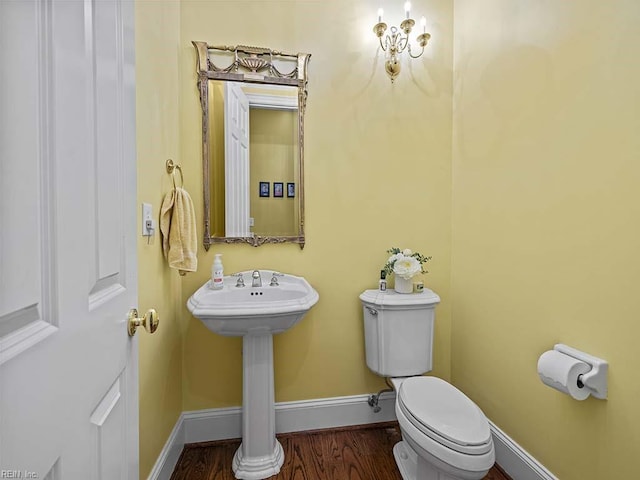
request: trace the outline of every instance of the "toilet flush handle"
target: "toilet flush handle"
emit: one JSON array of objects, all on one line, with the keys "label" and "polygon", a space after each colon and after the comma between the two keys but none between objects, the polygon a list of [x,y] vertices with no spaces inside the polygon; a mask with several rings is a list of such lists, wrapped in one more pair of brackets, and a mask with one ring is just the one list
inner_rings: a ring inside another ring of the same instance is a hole
[{"label": "toilet flush handle", "polygon": [[378,312],[377,310],[372,308],[368,306],[366,307],[370,314],[375,316],[376,314],[377,316]]}]

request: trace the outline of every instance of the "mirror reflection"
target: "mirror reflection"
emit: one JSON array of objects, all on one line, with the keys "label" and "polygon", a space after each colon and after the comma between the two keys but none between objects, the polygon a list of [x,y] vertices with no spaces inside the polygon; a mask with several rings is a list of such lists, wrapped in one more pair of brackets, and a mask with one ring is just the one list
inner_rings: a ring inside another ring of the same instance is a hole
[{"label": "mirror reflection", "polygon": [[209,84],[209,116],[210,172],[209,179],[212,202],[209,218],[213,237],[294,236],[298,234],[300,215],[296,192],[299,183],[298,92],[297,87],[272,85],[258,85],[238,82],[211,80]]},{"label": "mirror reflection", "polygon": [[198,86],[202,111],[202,137],[204,208],[204,246],[207,251],[212,243],[247,243],[257,246],[267,243],[298,243],[302,249],[305,243],[304,226],[304,113],[307,95],[307,66],[310,55],[302,53],[292,54],[261,47],[241,46],[215,46],[193,41],[197,56]]}]

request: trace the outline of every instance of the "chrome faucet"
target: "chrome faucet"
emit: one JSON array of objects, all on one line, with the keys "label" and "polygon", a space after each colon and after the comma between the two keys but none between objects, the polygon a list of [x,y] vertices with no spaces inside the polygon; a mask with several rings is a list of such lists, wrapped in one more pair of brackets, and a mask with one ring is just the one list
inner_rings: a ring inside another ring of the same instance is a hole
[{"label": "chrome faucet", "polygon": [[260,273],[258,270],[254,270],[252,274],[252,287],[262,287],[262,282]]}]

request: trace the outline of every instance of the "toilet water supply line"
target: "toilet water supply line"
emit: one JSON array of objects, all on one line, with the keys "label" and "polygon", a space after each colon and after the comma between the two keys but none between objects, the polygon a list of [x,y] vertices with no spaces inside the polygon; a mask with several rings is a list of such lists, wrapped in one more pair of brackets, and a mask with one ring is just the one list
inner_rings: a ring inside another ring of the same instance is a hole
[{"label": "toilet water supply line", "polygon": [[390,382],[388,377],[385,377],[385,383],[390,388],[381,389],[377,394],[373,394],[369,396],[368,401],[369,406],[373,408],[373,413],[377,413],[381,411],[381,407],[378,405],[380,394],[387,392],[393,392],[394,390],[392,385]]}]

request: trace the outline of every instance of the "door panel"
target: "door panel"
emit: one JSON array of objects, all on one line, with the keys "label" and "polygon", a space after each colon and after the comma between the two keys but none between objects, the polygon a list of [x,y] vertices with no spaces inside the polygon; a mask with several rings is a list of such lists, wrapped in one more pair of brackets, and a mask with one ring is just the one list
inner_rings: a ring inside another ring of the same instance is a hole
[{"label": "door panel", "polygon": [[[0,114],[3,127],[0,132],[0,217],[2,224],[0,231],[0,365],[42,340],[55,331],[51,306],[47,294],[51,287],[51,264],[47,255],[50,250],[48,212],[53,187],[51,173],[41,147],[46,142],[48,133],[47,126],[37,120],[47,112],[48,104],[46,81],[50,67],[45,54],[47,37],[45,28],[37,32],[38,24],[47,25],[46,11],[36,8],[12,7],[11,3],[0,2],[0,43],[3,47],[0,75]],[[25,25],[37,34],[26,37],[19,31]],[[35,73],[32,68],[25,68],[26,57],[39,66]]]},{"label": "door panel", "polygon": [[119,377],[99,403],[90,416],[90,420],[93,436],[94,450],[96,457],[94,463],[95,478],[99,480],[116,480],[127,479],[126,472],[126,466],[123,460],[127,455],[125,442],[127,427],[126,407],[123,403],[127,393],[123,391],[124,381]]},{"label": "door panel", "polygon": [[[112,138],[96,134],[96,150],[94,172],[96,176],[95,205],[95,214],[94,218],[97,235],[96,243],[98,264],[97,280],[111,279],[111,284],[118,283],[121,266],[122,245],[120,241],[122,235],[120,218],[121,212],[122,185],[120,180],[122,140],[119,129],[115,128]],[[112,40],[122,36],[122,27],[118,19],[118,2],[96,2],[94,16],[101,20],[95,24],[95,78],[96,86],[94,99],[96,107],[94,125],[97,133],[118,125],[121,114],[118,107],[121,103],[122,68],[117,67],[121,62],[119,45]]]},{"label": "door panel", "polygon": [[[95,87],[89,108],[92,116],[93,136],[95,140],[95,150],[91,175],[96,186],[91,199],[95,255],[93,282],[90,289],[91,295],[89,300],[90,311],[126,291],[126,281],[123,270],[125,262],[122,239],[123,193],[123,186],[121,176],[123,156],[123,130],[118,126],[122,116],[123,52],[120,46],[124,28],[119,19],[119,4],[115,2],[96,2],[94,8],[93,17],[101,20],[94,23],[95,31],[92,46],[95,51]],[[108,136],[98,134],[107,131],[112,131],[114,135]]]}]

